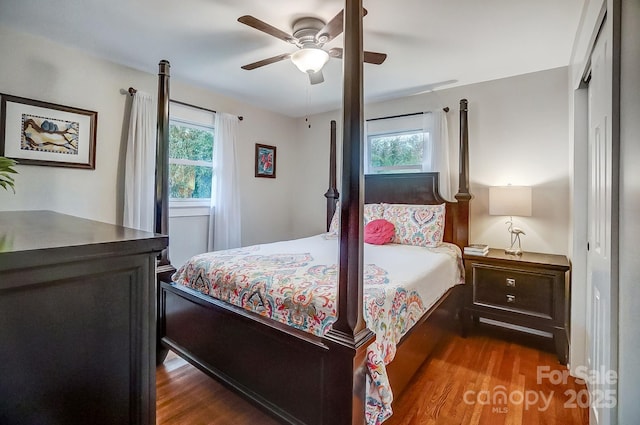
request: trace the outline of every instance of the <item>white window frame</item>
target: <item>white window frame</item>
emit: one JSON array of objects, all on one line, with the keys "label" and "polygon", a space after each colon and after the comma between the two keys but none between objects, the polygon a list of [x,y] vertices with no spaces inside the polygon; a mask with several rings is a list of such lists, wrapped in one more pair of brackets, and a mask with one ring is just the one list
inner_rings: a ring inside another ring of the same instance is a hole
[{"label": "white window frame", "polygon": [[[429,150],[431,135],[428,130],[421,128],[417,129],[413,128],[411,129],[404,129],[396,131],[379,133],[367,134],[366,153],[366,161],[365,174],[380,174],[392,172],[397,172],[418,173],[424,171],[428,159],[430,163],[431,148]],[[422,134],[423,144],[423,155],[422,162],[417,165],[405,165],[391,166],[375,167],[372,165],[371,154],[371,143],[374,138],[385,137],[392,137],[412,134]]]},{"label": "white window frame", "polygon": [[[211,203],[211,197],[207,198],[169,198],[169,208],[190,208],[209,207]],[[190,121],[185,119],[173,117],[170,116],[169,125],[176,124],[200,130],[208,130],[215,134],[215,127],[212,125],[207,125],[202,123]],[[183,165],[202,166],[209,167],[212,169],[212,173],[215,173],[215,162],[213,156],[211,162],[202,160],[195,160],[172,158],[169,155],[169,164]],[[214,189],[212,186],[212,193]]]}]

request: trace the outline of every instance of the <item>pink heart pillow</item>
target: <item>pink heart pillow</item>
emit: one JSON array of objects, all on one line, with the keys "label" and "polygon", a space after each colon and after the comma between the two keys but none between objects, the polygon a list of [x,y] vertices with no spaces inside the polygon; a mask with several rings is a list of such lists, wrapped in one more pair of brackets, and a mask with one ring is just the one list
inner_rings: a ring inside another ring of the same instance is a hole
[{"label": "pink heart pillow", "polygon": [[390,222],[384,219],[377,219],[369,222],[364,229],[364,242],[371,244],[380,245],[391,242],[395,234],[395,226]]}]

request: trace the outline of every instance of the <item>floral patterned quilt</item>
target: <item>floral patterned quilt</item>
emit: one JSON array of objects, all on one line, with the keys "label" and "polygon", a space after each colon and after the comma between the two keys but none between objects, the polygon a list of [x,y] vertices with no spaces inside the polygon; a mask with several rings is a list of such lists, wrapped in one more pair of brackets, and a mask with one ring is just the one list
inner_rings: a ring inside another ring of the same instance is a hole
[{"label": "floral patterned quilt", "polygon": [[[324,234],[307,238],[202,254],[192,258],[173,275],[174,282],[301,330],[320,336],[329,330],[336,319],[336,292],[338,247],[336,235]],[[364,317],[368,326],[376,335],[376,340],[368,348],[367,405],[366,416],[368,424],[378,425],[391,416],[393,396],[385,368],[394,358],[397,344],[402,337],[419,319],[451,286],[463,282],[464,277],[460,252],[456,246],[447,243],[435,248],[390,244],[377,246],[364,244]]]}]

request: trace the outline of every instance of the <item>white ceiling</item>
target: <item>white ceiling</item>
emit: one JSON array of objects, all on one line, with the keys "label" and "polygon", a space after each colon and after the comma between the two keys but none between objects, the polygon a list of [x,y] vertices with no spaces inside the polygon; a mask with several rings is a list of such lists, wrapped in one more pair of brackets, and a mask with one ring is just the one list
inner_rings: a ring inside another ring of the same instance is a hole
[{"label": "white ceiling", "polygon": [[[344,7],[344,0],[6,0],[0,0],[0,23],[20,31],[36,34],[127,66],[156,74],[159,59],[168,59],[171,63],[172,79],[179,79],[290,116],[300,116],[335,109],[340,106],[342,93],[341,60],[331,58],[324,69],[325,83],[309,86],[308,77],[287,60],[250,71],[239,69],[242,65],[283,53],[296,51],[294,46],[237,22],[238,16],[250,14],[290,34],[293,21],[304,16],[312,16],[328,21]],[[436,88],[446,88],[564,66],[569,64],[572,45],[584,0],[363,0],[369,13],[364,19],[364,46],[366,50],[388,53],[387,61],[380,66],[365,64],[365,101],[375,101],[415,94]],[[327,48],[342,46],[341,35],[328,44]]]}]

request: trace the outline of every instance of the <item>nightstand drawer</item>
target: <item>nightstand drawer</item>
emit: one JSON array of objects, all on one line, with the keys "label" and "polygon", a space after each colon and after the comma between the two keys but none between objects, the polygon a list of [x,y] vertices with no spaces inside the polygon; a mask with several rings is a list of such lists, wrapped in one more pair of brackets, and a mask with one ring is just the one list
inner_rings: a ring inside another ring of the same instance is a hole
[{"label": "nightstand drawer", "polygon": [[486,304],[514,310],[519,310],[523,312],[549,318],[553,317],[553,293],[554,277],[549,275],[530,272],[523,272],[504,268],[481,265],[475,265],[473,276],[473,304]]}]

